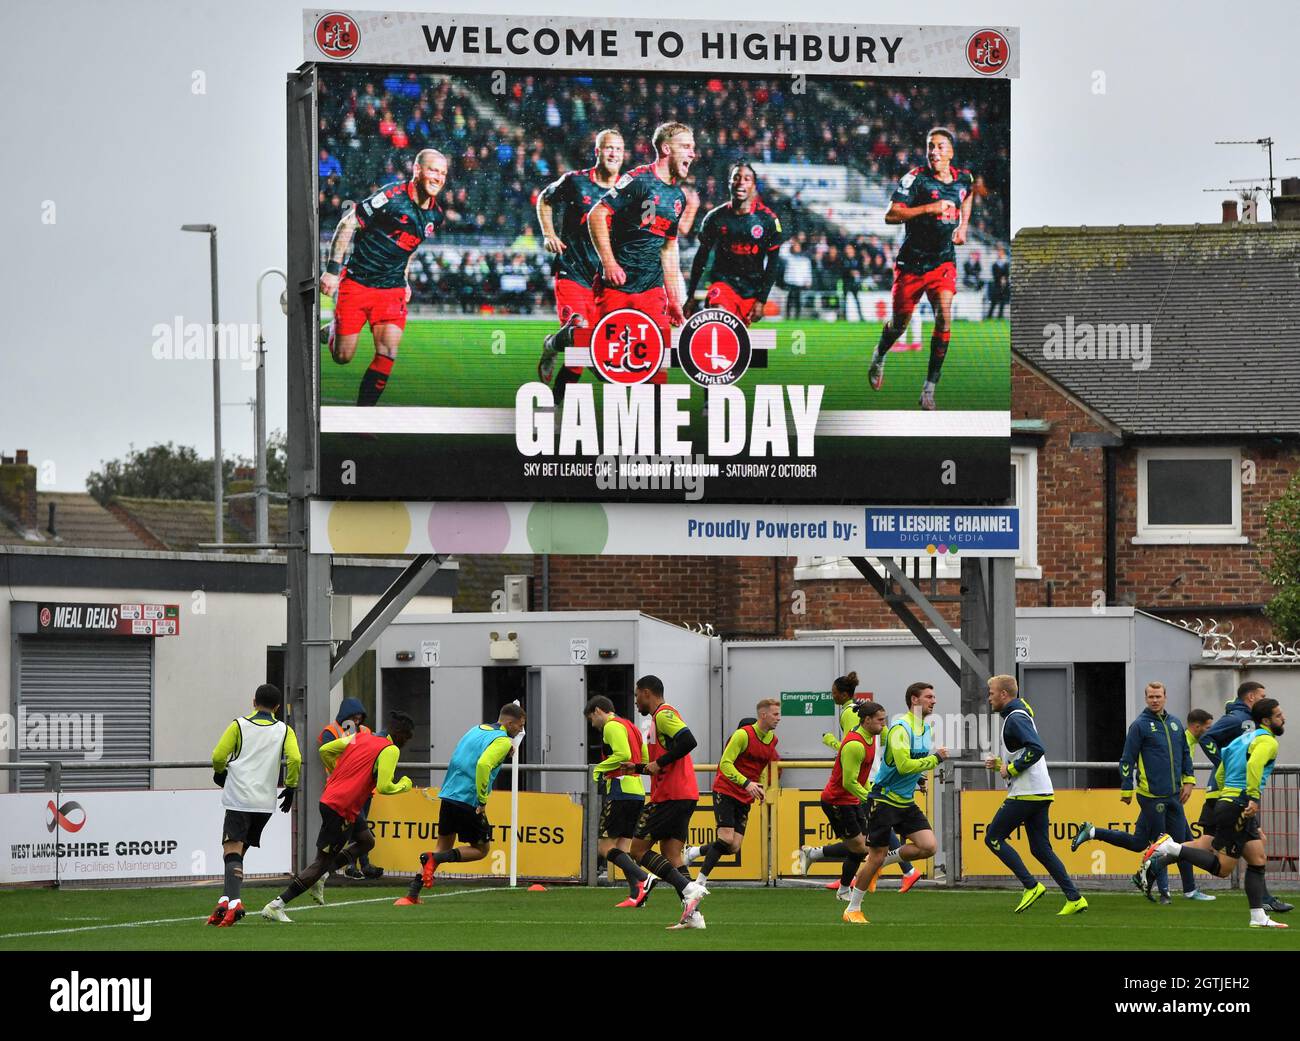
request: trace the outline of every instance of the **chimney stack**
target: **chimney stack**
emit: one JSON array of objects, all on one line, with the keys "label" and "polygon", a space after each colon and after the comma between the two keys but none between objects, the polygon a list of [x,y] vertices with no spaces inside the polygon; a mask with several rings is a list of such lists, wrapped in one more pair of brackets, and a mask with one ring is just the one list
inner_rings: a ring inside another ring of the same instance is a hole
[{"label": "chimney stack", "polygon": [[1281,194],[1272,199],[1272,210],[1275,222],[1282,223],[1300,223],[1300,177],[1289,177],[1281,179]]},{"label": "chimney stack", "polygon": [[0,507],[7,511],[24,531],[34,531],[37,527],[36,469],[27,462],[28,450],[18,450],[12,458],[7,456],[0,460]]},{"label": "chimney stack", "polygon": [[1238,204],[1236,200],[1224,200],[1222,203],[1222,224],[1233,224],[1238,223]]}]

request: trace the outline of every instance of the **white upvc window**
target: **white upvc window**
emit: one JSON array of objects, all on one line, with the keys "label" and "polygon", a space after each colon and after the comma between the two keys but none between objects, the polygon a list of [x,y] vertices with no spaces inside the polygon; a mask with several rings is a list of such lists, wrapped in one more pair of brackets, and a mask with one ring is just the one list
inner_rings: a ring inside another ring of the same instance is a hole
[{"label": "white upvc window", "polygon": [[1184,447],[1139,448],[1137,459],[1137,532],[1131,543],[1139,545],[1180,544],[1244,544],[1249,541],[1241,532],[1241,452],[1239,448]]},{"label": "white upvc window", "polygon": [[[1021,548],[1016,560],[1016,578],[1028,580],[1042,579],[1042,572],[1037,556],[1037,449],[1030,447],[1014,447],[1011,452],[1011,481],[1012,495],[1009,505],[1020,506]],[[860,579],[861,575],[847,557],[809,556],[798,558],[794,573],[795,581],[838,579]],[[960,578],[960,562],[943,556],[938,562],[936,574],[939,578],[950,579]],[[923,559],[920,572],[923,578],[929,576],[929,563]],[[875,558],[868,558],[879,573],[885,573]]]}]

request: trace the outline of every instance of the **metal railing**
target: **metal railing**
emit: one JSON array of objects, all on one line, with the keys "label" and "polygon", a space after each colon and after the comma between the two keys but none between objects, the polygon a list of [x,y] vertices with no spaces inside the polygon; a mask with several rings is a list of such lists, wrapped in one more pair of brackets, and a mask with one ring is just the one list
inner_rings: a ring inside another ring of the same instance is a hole
[{"label": "metal railing", "polygon": [[[986,768],[982,760],[957,759],[945,761],[935,773],[929,795],[929,810],[939,842],[935,875],[943,885],[1012,880],[1007,876],[970,875],[962,868],[962,792],[1005,787]],[[1267,836],[1269,881],[1291,886],[1300,881],[1300,764],[1276,765],[1264,794],[1259,824]],[[583,782],[557,794],[566,794],[579,800],[583,814],[580,882],[596,885],[600,792],[591,772],[592,764],[517,764],[510,768],[517,778],[521,775],[579,775]],[[211,760],[89,761],[0,762],[0,774],[34,770],[44,773],[45,791],[58,792],[75,784],[75,776],[81,770],[211,770]],[[776,814],[767,810],[756,817],[765,828],[766,884],[772,884],[788,873],[781,870],[786,850],[778,849]],[[828,760],[787,760],[768,773],[769,793],[773,796],[781,790],[781,773],[790,770],[829,770],[832,761]],[[1118,778],[1118,765],[1113,762],[1069,761],[1051,763],[1051,771],[1100,771]],[[449,765],[444,762],[401,761],[399,771],[445,771]],[[1127,874],[1095,874],[1088,876],[1095,881],[1123,881]],[[696,774],[713,774],[717,764],[701,763],[694,766]],[[1115,813],[1136,818],[1136,807],[1117,808]],[[1208,766],[1197,764],[1198,775],[1208,773]],[[511,838],[516,838],[515,820],[511,820]]]}]

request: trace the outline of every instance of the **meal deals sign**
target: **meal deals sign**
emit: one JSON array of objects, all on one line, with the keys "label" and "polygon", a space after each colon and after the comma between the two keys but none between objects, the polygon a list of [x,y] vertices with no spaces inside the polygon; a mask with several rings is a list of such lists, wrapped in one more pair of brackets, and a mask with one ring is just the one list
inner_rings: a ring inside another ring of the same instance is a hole
[{"label": "meal deals sign", "polygon": [[113,604],[71,603],[50,603],[37,604],[37,627],[40,634],[162,637],[179,635],[179,606],[174,604],[140,603]]},{"label": "meal deals sign", "polygon": [[[87,881],[150,878],[212,877],[222,874],[220,840],[224,814],[220,790],[109,791],[0,794],[0,883],[54,881]],[[292,870],[288,814],[272,813],[258,848],[249,851],[246,870],[251,874],[284,874]]]}]

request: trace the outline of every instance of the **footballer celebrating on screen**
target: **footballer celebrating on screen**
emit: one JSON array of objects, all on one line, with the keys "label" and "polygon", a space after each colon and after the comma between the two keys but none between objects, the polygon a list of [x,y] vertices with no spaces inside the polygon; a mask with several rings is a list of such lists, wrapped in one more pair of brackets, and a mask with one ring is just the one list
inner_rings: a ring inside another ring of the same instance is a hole
[{"label": "footballer celebrating on screen", "polygon": [[653,136],[656,162],[635,169],[621,177],[593,208],[587,222],[590,237],[600,259],[600,270],[593,287],[599,317],[625,307],[641,311],[660,325],[682,323],[683,288],[677,238],[679,225],[689,201],[681,186],[696,156],[693,131],[682,123],[668,122],[657,127]]},{"label": "footballer celebrating on screen", "polygon": [[955,246],[965,243],[973,202],[971,171],[951,166],[956,139],[950,130],[934,127],[927,136],[927,169],[913,168],[899,181],[884,219],[887,224],[905,224],[905,237],[896,257],[891,314],[871,358],[868,381],[874,391],[883,385],[885,360],[890,349],[907,329],[914,309],[922,294],[928,298],[935,316],[928,368],[919,403],[922,410],[936,409],[934,394],[950,342],[953,300],[957,283]]},{"label": "footballer celebrating on screen", "polygon": [[[585,226],[593,204],[615,186],[624,158],[624,140],[616,129],[599,131],[595,139],[595,165],[587,169],[566,173],[544,189],[538,197],[536,209],[547,252],[554,254],[554,290],[558,316],[562,326],[594,327],[596,320],[596,307],[592,286],[602,264]],[[555,361],[559,348],[571,343],[571,336],[557,333],[546,338],[538,368],[538,379],[549,384],[555,372]],[[580,380],[583,369],[579,367],[562,367],[555,388],[555,401],[562,402],[567,384]],[[557,209],[559,213],[559,229],[556,225]]]},{"label": "footballer celebrating on screen", "polygon": [[335,362],[346,365],[352,360],[362,328],[369,323],[375,354],[360,383],[357,406],[375,406],[389,379],[404,330],[411,291],[408,281],[409,269],[419,245],[433,236],[446,218],[436,200],[448,178],[448,161],[440,151],[425,148],[415,156],[411,180],[388,185],[346,213],[338,224],[321,281],[322,294],[335,297],[334,316],[329,329],[329,349]]},{"label": "footballer celebrating on screen", "polygon": [[750,326],[762,319],[765,303],[778,273],[782,226],[776,214],[758,199],[755,171],[747,162],[737,162],[730,169],[730,201],[709,211],[701,221],[698,248],[694,258],[686,299],[687,314],[694,311],[695,292],[703,275],[709,256],[713,254],[712,283],[707,292],[704,306],[724,309]]}]

